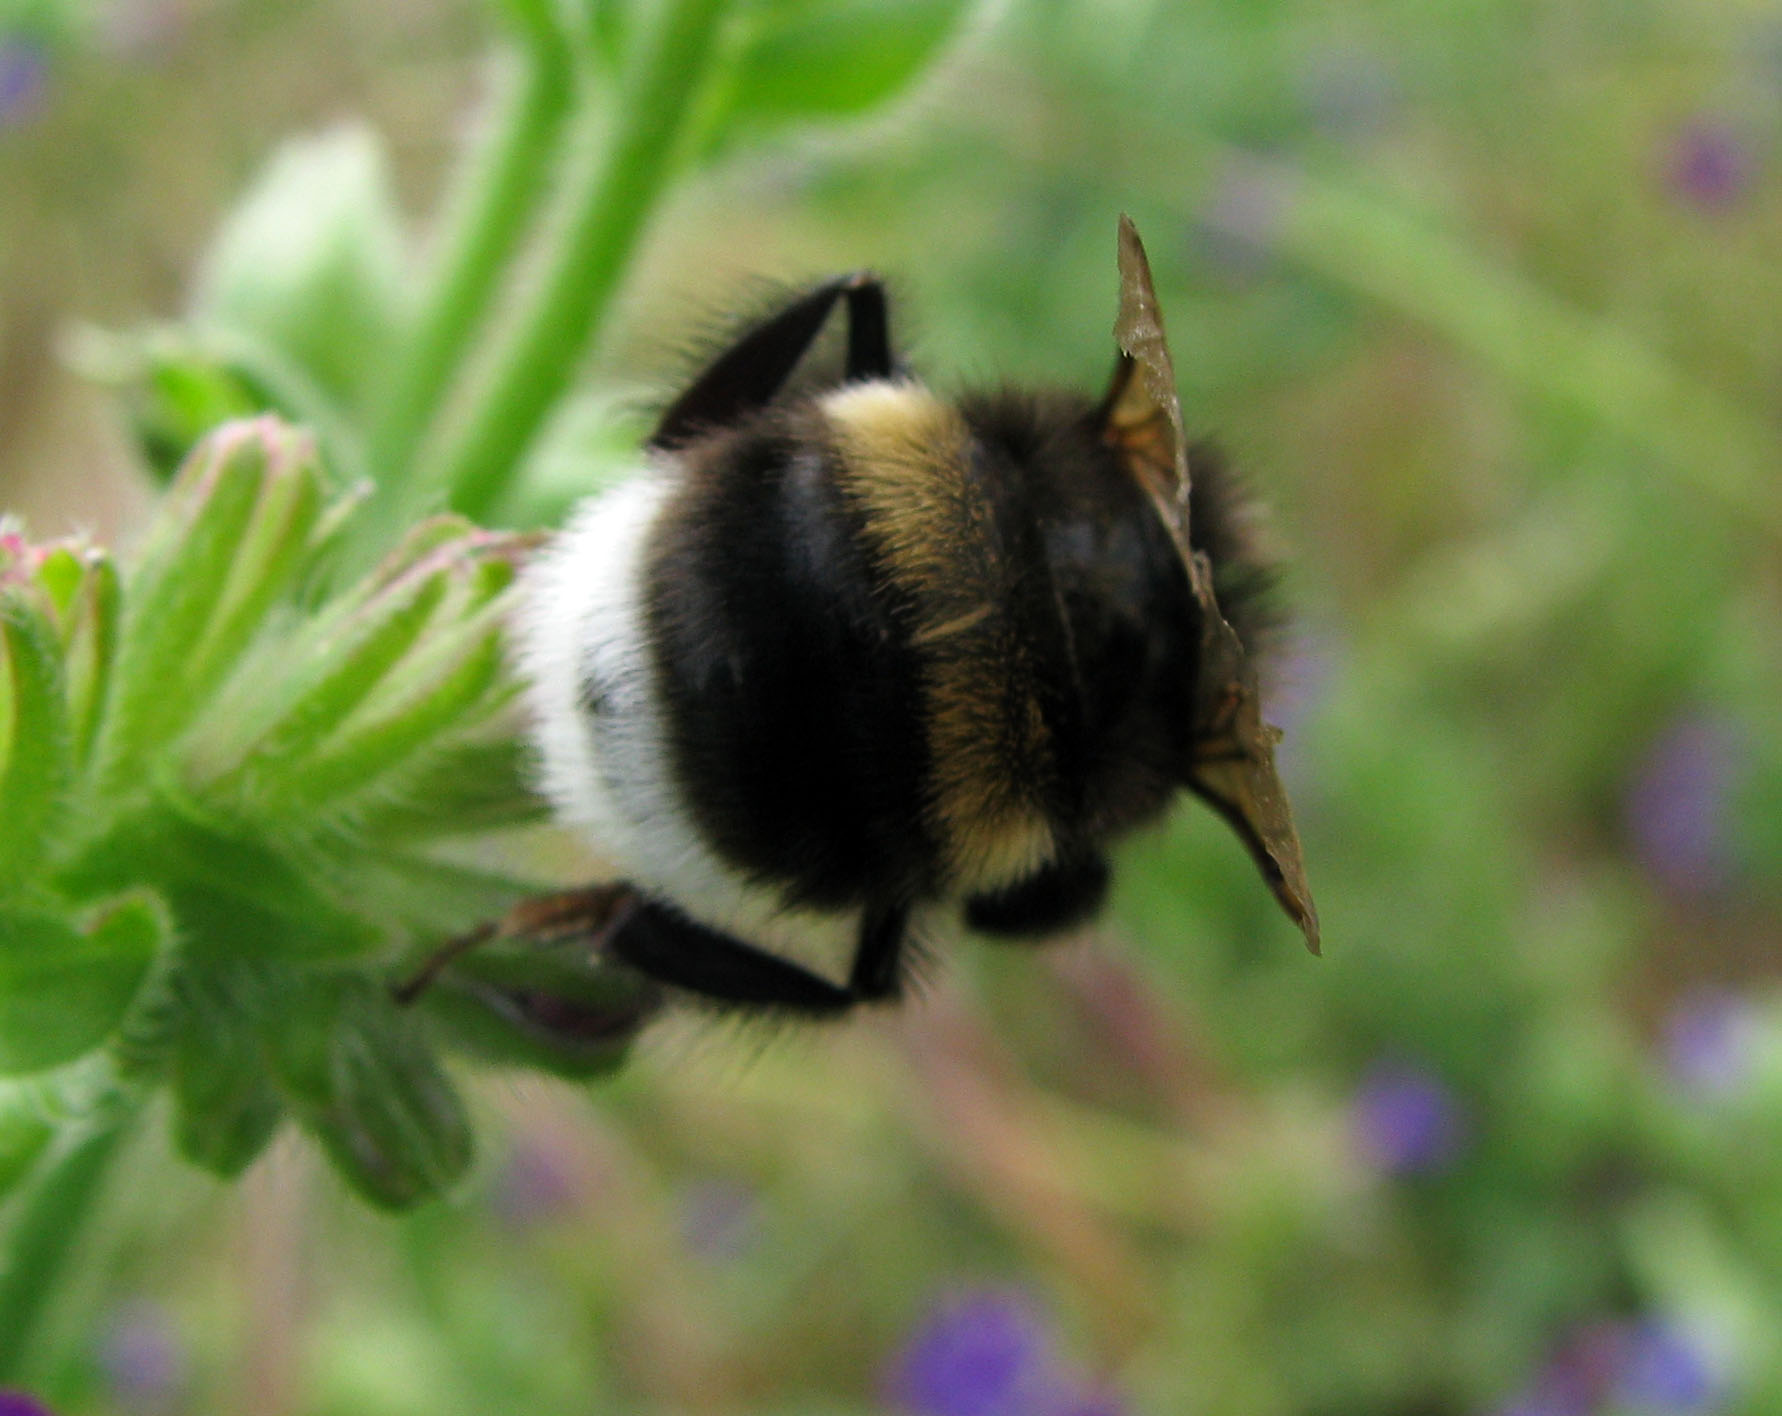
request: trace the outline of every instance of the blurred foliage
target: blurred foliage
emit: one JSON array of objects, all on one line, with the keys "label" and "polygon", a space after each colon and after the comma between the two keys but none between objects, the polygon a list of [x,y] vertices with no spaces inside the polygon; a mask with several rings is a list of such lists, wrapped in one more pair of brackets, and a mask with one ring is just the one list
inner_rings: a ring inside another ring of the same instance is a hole
[{"label": "blurred foliage", "polygon": [[[1765,5],[1255,0],[1014,0],[955,29],[948,6],[765,0],[730,7],[700,60],[718,77],[633,171],[679,174],[645,243],[610,226],[612,127],[639,96],[649,4],[562,6],[577,53],[493,72],[478,160],[423,233],[477,52],[543,13],[224,0],[67,6],[0,8],[0,371],[0,473],[12,501],[59,505],[46,477],[86,487],[173,468],[216,419],[272,408],[313,428],[337,483],[412,469],[416,499],[367,509],[380,535],[445,497],[500,523],[535,526],[626,465],[639,400],[674,377],[678,344],[749,282],[872,266],[891,274],[914,363],[941,385],[1009,377],[1098,387],[1111,353],[1114,213],[1132,210],[1155,264],[1189,419],[1220,434],[1277,513],[1300,627],[1280,654],[1276,708],[1328,956],[1307,960],[1221,829],[1194,811],[1123,856],[1116,917],[1086,946],[1041,954],[947,948],[929,995],[900,1015],[769,1040],[698,1019],[661,1023],[630,1067],[586,1097],[534,1082],[475,1086],[467,1114],[492,1141],[452,1199],[397,1222],[367,1215],[298,1150],[277,1146],[226,1193],[170,1158],[159,1126],[130,1140],[92,1249],[95,1276],[67,1292],[38,1370],[60,1412],[670,1411],[1062,1416],[1109,1412],[1425,1416],[1782,1411],[1782,1002],[1774,983],[1782,877],[1782,510],[1771,313],[1782,299],[1782,14]],[[64,357],[127,393],[129,435],[56,455],[52,334]],[[0,1110],[0,1181],[42,1164],[73,1090],[36,1084],[31,1109]],[[180,1114],[238,1117],[241,1129],[172,1135],[215,1170],[246,1165],[266,1099],[247,1086]],[[321,1129],[333,1114],[294,1045],[286,1089]],[[64,1048],[112,995],[72,973]],[[358,1001],[335,981],[314,1005],[350,1037]],[[81,930],[156,928],[151,913],[81,918]],[[0,939],[0,974],[20,967],[17,930]],[[215,1084],[203,1055],[171,1075]]]},{"label": "blurred foliage", "polygon": [[[636,1027],[605,1029],[600,1047],[536,1020],[530,1000],[576,1001],[586,1018],[619,1005],[635,1020],[638,984],[581,971],[572,990],[554,981],[566,967],[541,946],[469,995],[460,990],[439,1026],[392,995],[387,973],[406,945],[422,951],[527,893],[527,881],[439,855],[467,833],[537,818],[503,709],[513,691],[501,670],[501,631],[522,538],[480,532],[449,516],[424,521],[365,579],[334,595],[320,589],[365,500],[329,497],[309,438],[267,418],[226,424],[202,440],[171,485],[128,577],[86,544],[32,545],[13,529],[0,533],[0,805],[0,1129],[14,1139],[3,1178],[18,1234],[73,1232],[65,1169],[126,1121],[162,1083],[174,1102],[173,1137],[185,1158],[226,1178],[240,1175],[292,1115],[369,1201],[397,1209],[437,1195],[460,1179],[472,1157],[468,1117],[435,1052],[439,1042],[511,1038],[535,1068],[583,1077],[611,1069]],[[0,1369],[13,1370],[29,1350],[30,1311],[52,1288],[12,1242],[0,1283]]]}]

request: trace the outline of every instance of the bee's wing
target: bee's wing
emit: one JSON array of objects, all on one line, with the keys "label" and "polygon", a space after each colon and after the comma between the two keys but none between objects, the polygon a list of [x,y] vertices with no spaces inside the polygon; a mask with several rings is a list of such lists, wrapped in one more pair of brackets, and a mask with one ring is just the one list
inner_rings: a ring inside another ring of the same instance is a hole
[{"label": "bee's wing", "polygon": [[1188,784],[1230,823],[1251,851],[1280,903],[1302,930],[1313,954],[1320,950],[1319,926],[1288,801],[1273,762],[1279,731],[1262,721],[1257,674],[1238,638],[1217,604],[1208,558],[1192,549],[1189,531],[1191,481],[1186,438],[1170,353],[1146,254],[1132,221],[1122,214],[1119,227],[1120,304],[1114,332],[1121,354],[1102,409],[1103,436],[1117,448],[1126,467],[1142,486],[1182,558],[1201,614],[1202,638],[1196,714],[1197,760]]}]

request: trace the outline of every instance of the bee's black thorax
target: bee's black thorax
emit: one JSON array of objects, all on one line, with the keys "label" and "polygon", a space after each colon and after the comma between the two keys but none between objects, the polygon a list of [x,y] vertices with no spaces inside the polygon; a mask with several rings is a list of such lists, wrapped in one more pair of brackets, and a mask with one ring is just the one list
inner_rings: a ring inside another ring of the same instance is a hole
[{"label": "bee's black thorax", "polygon": [[896,598],[878,576],[862,545],[860,518],[838,491],[834,453],[819,435],[812,409],[774,409],[701,439],[680,453],[683,481],[648,553],[646,600],[672,763],[695,823],[720,854],[751,877],[777,884],[796,902],[832,907],[926,894],[932,850],[923,835],[922,791],[927,772],[917,672]]},{"label": "bee's black thorax", "polygon": [[[1094,404],[1069,396],[992,395],[944,403],[918,385],[875,381],[766,411],[678,450],[684,484],[664,518],[649,556],[647,600],[672,760],[700,829],[726,859],[799,901],[821,905],[869,904],[1005,886],[1054,861],[1090,854],[1109,837],[1159,814],[1186,779],[1200,623],[1181,560],[1135,482],[1100,438]],[[1216,463],[1197,453],[1194,542],[1214,556],[1241,563],[1245,546]]]},{"label": "bee's black thorax", "polygon": [[1046,805],[1067,851],[1093,846],[1160,813],[1181,784],[1191,748],[1191,727],[1182,706],[1192,700],[1200,626],[1181,561],[1137,485],[1099,435],[1096,406],[1080,396],[1007,394],[968,398],[962,403],[977,455],[1002,493],[1008,520],[1025,523],[1018,542],[1024,568],[1014,584],[1032,647],[1010,669],[1032,676],[1032,693],[1044,712],[1053,766]]}]

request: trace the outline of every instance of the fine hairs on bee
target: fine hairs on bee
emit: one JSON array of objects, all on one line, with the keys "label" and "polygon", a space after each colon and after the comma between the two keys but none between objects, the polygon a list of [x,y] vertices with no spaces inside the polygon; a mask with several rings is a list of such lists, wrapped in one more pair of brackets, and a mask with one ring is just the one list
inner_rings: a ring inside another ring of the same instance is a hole
[{"label": "fine hairs on bee", "polygon": [[[912,921],[930,938],[950,919],[1003,939],[1044,939],[1093,917],[1108,890],[1110,843],[1159,816],[1183,790],[1202,794],[1238,831],[1280,893],[1271,765],[1232,715],[1244,686],[1215,630],[1255,649],[1276,619],[1245,498],[1209,445],[1191,447],[1185,543],[1140,474],[1162,426],[1135,397],[1126,353],[1105,396],[1014,390],[944,396],[917,380],[894,356],[883,287],[855,273],[802,292],[742,329],[664,410],[633,477],[583,505],[525,574],[515,637],[542,786],[564,822],[586,833],[641,898],[605,941],[610,954],[661,983],[730,1009],[819,1018],[899,996],[911,975]],[[840,308],[838,368],[812,373],[811,351]]]}]

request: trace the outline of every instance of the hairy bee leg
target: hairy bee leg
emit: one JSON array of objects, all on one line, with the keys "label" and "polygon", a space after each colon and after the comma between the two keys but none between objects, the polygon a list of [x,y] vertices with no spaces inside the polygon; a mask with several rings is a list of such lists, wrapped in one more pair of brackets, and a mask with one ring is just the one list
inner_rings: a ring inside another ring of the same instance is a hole
[{"label": "hairy bee leg", "polygon": [[516,904],[501,920],[484,922],[472,930],[444,942],[424,957],[409,977],[392,985],[392,997],[404,1007],[416,1001],[455,960],[495,939],[524,938],[543,945],[577,937],[595,942],[622,920],[625,910],[636,907],[637,895],[630,885],[619,882],[529,897]]},{"label": "hairy bee leg", "polygon": [[648,445],[661,450],[678,446],[702,430],[727,426],[771,401],[814,342],[837,301],[845,298],[849,322],[846,371],[848,379],[886,377],[893,371],[883,285],[872,275],[859,271],[825,283],[746,332],[712,362],[663,415]]},{"label": "hairy bee leg", "polygon": [[849,991],[857,1000],[872,1001],[895,997],[902,991],[902,950],[909,913],[907,906],[897,905],[882,909],[869,910],[863,918],[849,981]]},{"label": "hairy bee leg", "polygon": [[1031,877],[999,891],[973,896],[965,902],[965,920],[970,928],[986,934],[1015,938],[1052,934],[1085,921],[1096,913],[1106,896],[1111,877],[1111,868],[1104,857],[1093,855],[1053,864]]},{"label": "hairy bee leg", "polygon": [[719,931],[705,927],[656,901],[645,901],[626,917],[605,943],[612,956],[654,980],[722,1002],[788,1010],[814,1016],[841,1014],[856,1001],[853,993],[800,966]]}]

